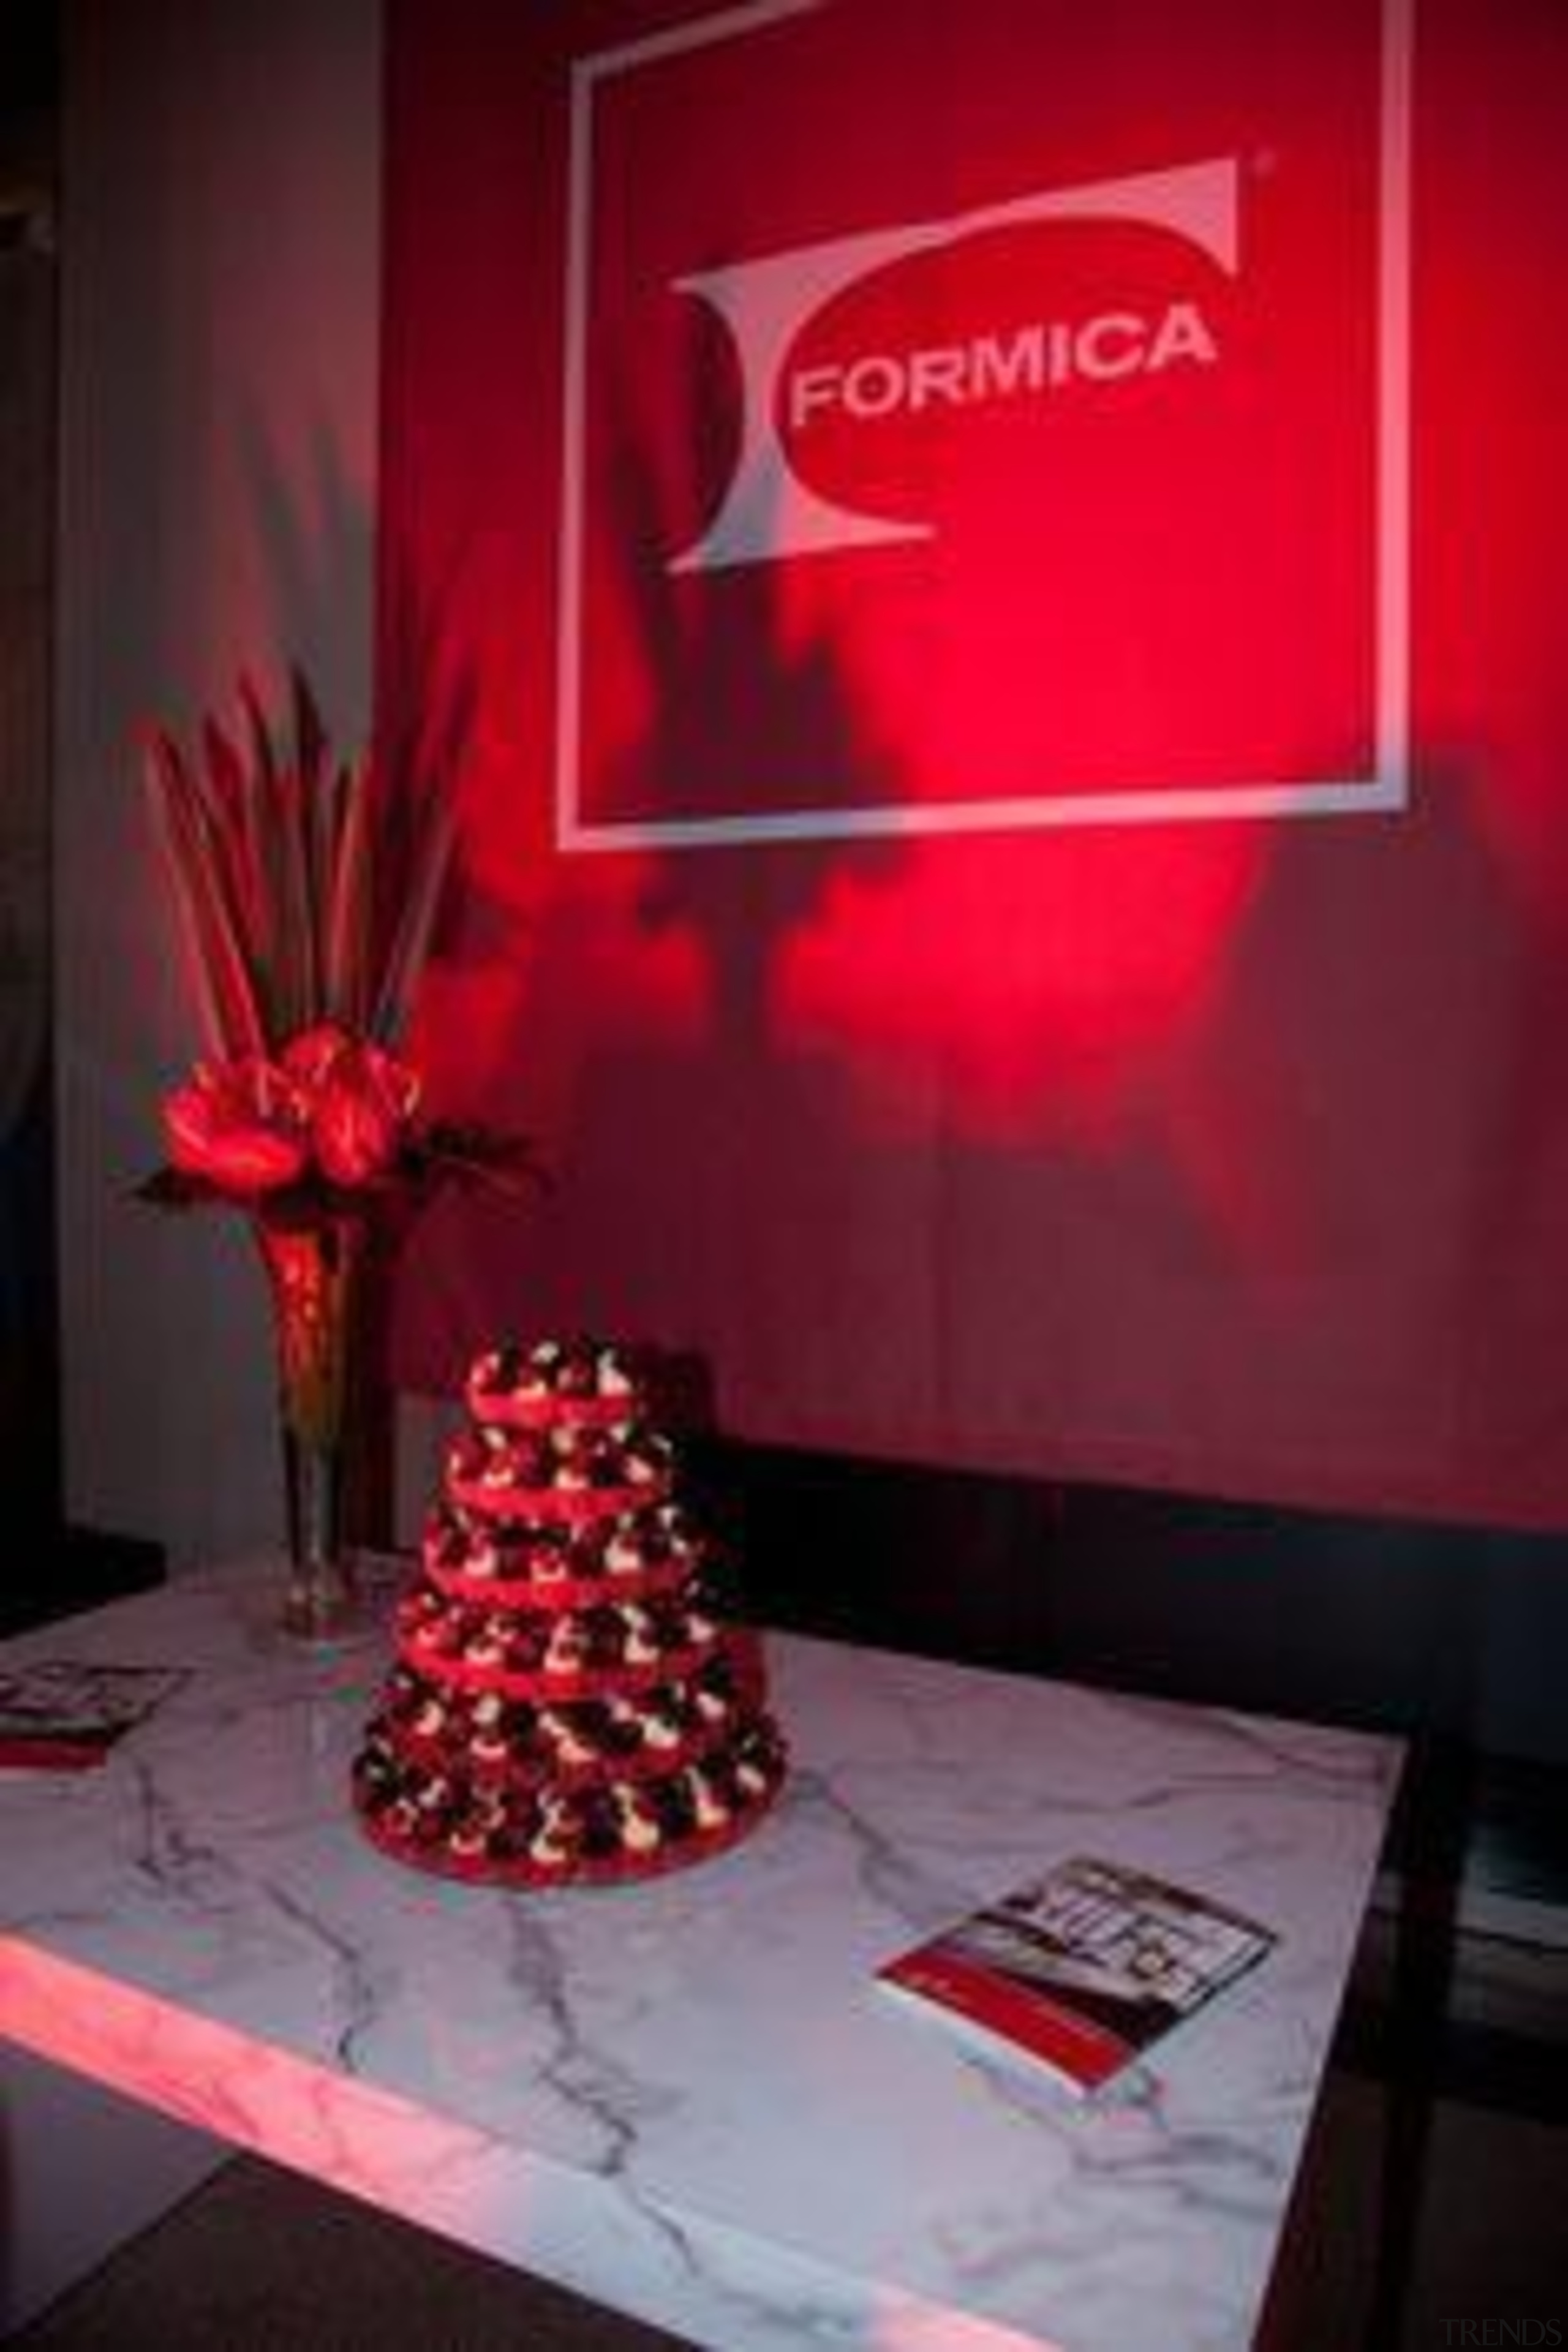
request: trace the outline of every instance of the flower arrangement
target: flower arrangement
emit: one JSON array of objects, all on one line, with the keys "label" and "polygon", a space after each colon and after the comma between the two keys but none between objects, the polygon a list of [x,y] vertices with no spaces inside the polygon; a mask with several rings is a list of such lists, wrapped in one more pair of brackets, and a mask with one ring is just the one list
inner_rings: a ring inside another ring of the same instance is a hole
[{"label": "flower arrangement", "polygon": [[209,718],[202,727],[199,761],[162,728],[148,734],[148,777],[205,1036],[205,1054],[163,1105],[168,1164],[142,1188],[143,1196],[171,1207],[214,1202],[244,1207],[269,1223],[300,1225],[374,1206],[375,1195],[424,1188],[447,1175],[508,1180],[531,1164],[527,1147],[423,1116],[421,1080],[400,1050],[449,865],[453,828],[449,798],[432,799],[395,875],[369,761],[336,763],[307,687],[293,679],[292,743],[279,740],[249,681],[239,687],[244,734],[237,742]]},{"label": "flower arrangement", "polygon": [[308,688],[294,677],[289,729],[274,730],[252,685],[241,682],[237,738],[207,719],[196,757],[162,728],[148,734],[147,775],[204,1034],[204,1055],[162,1105],[168,1161],[140,1191],[161,1206],[227,1205],[248,1216],[272,1287],[286,1465],[292,1577],[284,1623],[311,1637],[331,1633],[352,1612],[343,1539],[344,1465],[363,1374],[362,1342],[370,1281],[414,1211],[436,1185],[454,1176],[511,1183],[532,1170],[528,1146],[427,1118],[419,1072],[405,1056],[405,1035],[448,869],[454,826],[449,797],[432,797],[414,826],[397,824],[367,761],[336,761]]}]

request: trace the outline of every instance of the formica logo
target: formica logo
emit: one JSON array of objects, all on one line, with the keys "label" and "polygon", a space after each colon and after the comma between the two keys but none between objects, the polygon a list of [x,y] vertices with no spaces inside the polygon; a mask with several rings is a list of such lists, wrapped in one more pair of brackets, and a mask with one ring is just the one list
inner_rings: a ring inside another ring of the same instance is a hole
[{"label": "formica logo", "polygon": [[1229,157],[1042,192],[946,216],[861,232],[682,277],[675,289],[705,302],[727,328],[740,364],[742,427],[732,472],[711,520],[699,538],[670,560],[672,572],[697,572],[805,554],[930,539],[933,524],[878,515],[819,492],[802,474],[780,427],[784,419],[797,444],[831,412],[864,424],[898,415],[1045,397],[1074,383],[1103,385],[1170,369],[1213,366],[1220,357],[1218,339],[1198,293],[1152,310],[1120,308],[1036,320],[958,341],[861,353],[846,362],[796,368],[791,362],[805,331],[831,301],[888,267],[961,245],[982,235],[1047,223],[1125,223],[1177,241],[1229,278],[1237,269],[1238,164]]},{"label": "formica logo", "polygon": [[572,56],[564,163],[559,557],[554,578],[554,840],[570,853],[1390,813],[1409,802],[1411,0],[1342,0],[1283,29],[1268,11],[1215,0],[1230,37],[1197,44],[1162,0],[1129,0],[1055,41],[1055,12],[992,0],[912,14],[894,0],[670,0],[650,30]]}]

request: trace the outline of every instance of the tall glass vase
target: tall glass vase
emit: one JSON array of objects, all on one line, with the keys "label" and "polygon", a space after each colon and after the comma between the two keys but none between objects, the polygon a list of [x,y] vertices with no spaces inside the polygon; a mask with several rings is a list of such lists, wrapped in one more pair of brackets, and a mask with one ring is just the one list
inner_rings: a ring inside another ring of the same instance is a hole
[{"label": "tall glass vase", "polygon": [[305,1642],[328,1643],[353,1631],[362,1614],[348,1517],[351,1498],[356,1393],[361,1379],[371,1255],[363,1222],[338,1216],[301,1224],[257,1223],[257,1236],[271,1288],[289,1559],[280,1622],[286,1633]]}]

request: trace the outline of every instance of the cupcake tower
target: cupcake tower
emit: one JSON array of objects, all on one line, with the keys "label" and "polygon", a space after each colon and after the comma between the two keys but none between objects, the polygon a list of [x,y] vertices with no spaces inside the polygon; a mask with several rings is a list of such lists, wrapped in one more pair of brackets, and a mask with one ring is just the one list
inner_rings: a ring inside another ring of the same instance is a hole
[{"label": "cupcake tower", "polygon": [[459,1878],[539,1887],[643,1876],[700,1859],[732,1843],[758,1821],[784,1779],[784,1745],[765,1708],[761,1657],[753,1638],[721,1623],[706,1601],[710,1541],[676,1495],[675,1448],[647,1423],[646,1383],[623,1350],[599,1342],[551,1342],[499,1348],[478,1360],[466,1384],[467,1420],[447,1454],[443,1491],[426,1525],[420,1579],[397,1611],[396,1663],[354,1769],[355,1806],[368,1836],[400,1859]]}]

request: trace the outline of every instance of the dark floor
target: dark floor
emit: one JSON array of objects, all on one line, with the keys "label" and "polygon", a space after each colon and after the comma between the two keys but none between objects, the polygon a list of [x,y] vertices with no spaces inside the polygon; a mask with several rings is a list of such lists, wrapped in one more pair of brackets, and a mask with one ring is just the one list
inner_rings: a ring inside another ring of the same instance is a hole
[{"label": "dark floor", "polygon": [[661,2352],[673,2340],[255,2159],[238,2158],[15,2339],[18,2352]]}]

